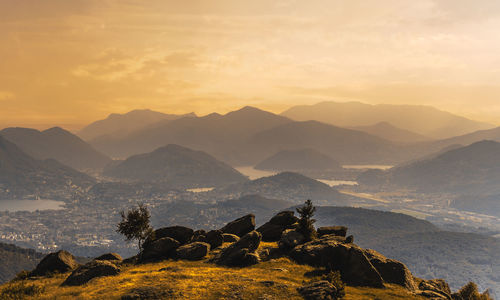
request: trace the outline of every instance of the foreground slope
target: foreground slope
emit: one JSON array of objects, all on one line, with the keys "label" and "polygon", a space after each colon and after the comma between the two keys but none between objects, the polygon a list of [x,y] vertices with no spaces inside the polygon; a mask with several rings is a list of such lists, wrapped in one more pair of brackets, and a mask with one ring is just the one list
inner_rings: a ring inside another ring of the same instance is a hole
[{"label": "foreground slope", "polygon": [[192,150],[178,145],[171,144],[160,148],[150,153],[133,156],[118,164],[105,169],[103,174],[116,178],[143,181],[165,182],[173,186],[204,187],[211,187],[246,181],[246,177],[225,163],[221,162],[204,152]]},{"label": "foreground slope", "polygon": [[39,131],[34,129],[24,128],[7,128],[0,131],[0,134],[10,141],[15,144],[26,153],[38,159],[54,159],[66,165],[79,170],[88,169],[98,169],[102,168],[107,164],[111,162],[110,158],[94,149],[93,147],[75,135],[59,127],[55,127],[44,131]]},{"label": "foreground slope", "polygon": [[406,105],[389,105],[385,104],[373,105],[357,102],[337,103],[339,102],[323,102],[313,105],[294,106],[281,114],[297,121],[315,120],[343,127],[365,126],[381,122],[388,122],[397,127],[404,129],[426,136],[437,139],[442,138],[447,138],[464,134],[479,130],[488,129],[493,127],[492,125],[474,121],[446,112],[428,106]]},{"label": "foreground slope", "polygon": [[54,160],[38,160],[29,156],[22,151],[15,145],[4,138],[0,136],[0,199],[4,198],[17,199],[11,197],[23,197],[31,195],[37,195],[41,197],[58,196],[70,193],[74,190],[80,188],[85,188],[90,186],[96,181],[88,175],[79,172]]}]

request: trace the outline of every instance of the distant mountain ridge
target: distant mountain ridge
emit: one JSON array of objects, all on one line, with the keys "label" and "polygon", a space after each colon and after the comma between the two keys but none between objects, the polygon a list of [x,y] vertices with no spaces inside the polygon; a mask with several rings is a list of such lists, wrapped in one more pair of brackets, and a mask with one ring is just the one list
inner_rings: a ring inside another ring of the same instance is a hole
[{"label": "distant mountain ridge", "polygon": [[117,135],[122,136],[142,129],[157,122],[173,120],[184,117],[193,117],[197,116],[193,113],[180,115],[170,114],[165,114],[147,109],[142,110],[134,110],[124,114],[118,114],[114,113],[109,115],[106,119],[96,121],[81,129],[78,133],[79,136],[88,141],[98,138],[102,138],[106,136],[116,136]]},{"label": "distant mountain ridge", "polygon": [[286,171],[315,170],[337,170],[342,169],[342,166],[336,161],[327,155],[313,149],[305,148],[306,149],[290,150],[284,150],[277,153],[266,159],[255,166],[255,169],[263,170]]},{"label": "distant mountain ridge", "polygon": [[89,176],[64,165],[53,159],[39,160],[33,158],[26,154],[15,145],[4,138],[0,135],[0,199],[16,199],[31,195],[37,195],[41,197],[48,195],[52,195],[59,196],[63,193],[70,193],[75,189],[88,187],[95,183],[95,180]]},{"label": "distant mountain ridge", "polygon": [[346,127],[367,126],[381,122],[388,122],[397,127],[403,129],[436,139],[440,139],[447,138],[494,127],[493,125],[475,121],[427,106],[411,105],[392,105],[384,104],[374,105],[357,102],[347,102],[343,103],[330,101],[331,102],[323,102],[312,105],[305,105],[295,106],[283,112],[281,115],[299,121],[315,120],[337,126]]},{"label": "distant mountain ridge", "polygon": [[12,127],[1,130],[0,134],[10,141],[18,146],[24,152],[38,159],[54,159],[66,165],[79,170],[92,169],[99,169],[111,162],[110,158],[95,149],[77,136],[59,127],[51,128],[43,131],[39,131],[34,129]]},{"label": "distant mountain ridge", "polygon": [[104,170],[104,175],[116,178],[143,181],[160,182],[164,182],[168,184],[190,187],[212,187],[234,183],[247,181],[248,179],[240,173],[228,165],[201,151],[197,151],[177,145],[169,144],[150,153],[132,156],[126,160]]},{"label": "distant mountain ridge", "polygon": [[352,127],[352,129],[368,133],[372,135],[377,136],[390,141],[401,143],[412,143],[419,142],[430,141],[431,139],[422,135],[403,129],[396,127],[388,122],[383,121],[369,126],[362,126]]},{"label": "distant mountain ridge", "polygon": [[363,174],[358,178],[361,183],[371,185],[386,185],[414,189],[421,192],[445,192],[457,194],[475,194],[479,195],[490,194],[500,194],[500,143],[493,141],[481,141],[467,146],[453,149],[429,158],[398,166],[386,171],[369,171]]}]

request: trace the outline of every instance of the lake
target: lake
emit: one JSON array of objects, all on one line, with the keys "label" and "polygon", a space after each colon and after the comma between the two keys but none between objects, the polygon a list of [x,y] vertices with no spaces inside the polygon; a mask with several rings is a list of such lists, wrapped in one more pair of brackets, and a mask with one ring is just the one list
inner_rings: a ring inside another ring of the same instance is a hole
[{"label": "lake", "polygon": [[259,178],[266,177],[274,175],[275,175],[279,172],[268,171],[258,170],[253,168],[255,167],[251,166],[245,166],[243,167],[236,167],[235,169],[244,175],[249,177],[250,180],[254,180]]},{"label": "lake", "polygon": [[358,182],[354,181],[342,180],[332,180],[316,179],[319,181],[328,185],[332,187],[344,185],[358,185]]},{"label": "lake", "polygon": [[343,165],[342,167],[345,169],[372,169],[387,170],[393,167],[392,165]]},{"label": "lake", "polygon": [[0,200],[0,211],[7,211],[11,212],[22,211],[28,211],[32,212],[38,210],[59,210],[64,209],[64,202],[60,201],[50,200]]}]

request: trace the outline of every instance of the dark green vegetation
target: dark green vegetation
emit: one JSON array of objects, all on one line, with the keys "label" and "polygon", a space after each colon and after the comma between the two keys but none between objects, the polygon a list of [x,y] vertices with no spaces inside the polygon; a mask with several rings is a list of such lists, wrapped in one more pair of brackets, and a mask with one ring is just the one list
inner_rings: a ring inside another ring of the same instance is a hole
[{"label": "dark green vegetation", "polygon": [[7,128],[0,131],[0,134],[10,141],[15,144],[23,151],[29,155],[37,159],[54,159],[66,165],[78,170],[93,169],[101,169],[107,164],[111,162],[110,158],[94,149],[93,147],[75,135],[59,127],[55,127],[44,131],[39,131],[34,129],[22,128]]},{"label": "dark green vegetation", "polygon": [[299,219],[298,223],[297,232],[300,232],[304,236],[307,241],[314,239],[317,235],[314,225],[316,221],[313,217],[316,209],[313,205],[311,200],[307,200],[303,206],[295,209],[299,215]]},{"label": "dark green vegetation", "polygon": [[64,165],[53,159],[39,160],[33,158],[26,154],[15,145],[4,138],[0,136],[0,199],[14,199],[29,196],[33,197],[34,195],[47,198],[61,196],[61,192],[64,194],[69,195],[81,188],[90,187],[96,181],[88,175],[79,172]]},{"label": "dark green vegetation", "polygon": [[327,155],[313,149],[301,149],[297,150],[284,150],[277,153],[266,159],[255,166],[255,169],[279,171],[290,171],[313,170],[341,170],[342,166],[336,161]]},{"label": "dark green vegetation", "polygon": [[8,280],[12,279],[18,273],[23,270],[30,270],[34,268],[39,261],[43,258],[44,254],[35,251],[30,249],[25,249],[9,244],[0,243],[0,283],[6,282]]},{"label": "dark green vegetation", "polygon": [[192,150],[181,146],[171,144],[147,154],[135,155],[120,163],[104,170],[104,175],[116,178],[142,181],[163,182],[180,187],[211,187],[247,181],[246,177],[228,165],[201,151]]}]

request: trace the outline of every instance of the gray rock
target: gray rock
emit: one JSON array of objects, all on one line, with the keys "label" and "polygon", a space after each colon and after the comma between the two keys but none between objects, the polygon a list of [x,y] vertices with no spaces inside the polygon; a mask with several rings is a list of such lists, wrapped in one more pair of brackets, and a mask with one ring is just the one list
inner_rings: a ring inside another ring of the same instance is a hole
[{"label": "gray rock", "polygon": [[156,240],[147,244],[144,249],[141,256],[141,260],[153,260],[166,258],[171,257],[174,252],[180,245],[178,241],[172,238],[168,237],[164,237]]},{"label": "gray rock", "polygon": [[324,280],[311,283],[302,287],[298,288],[299,293],[307,300],[333,300],[337,299],[336,294],[337,294],[337,290],[334,285],[327,281]]},{"label": "gray rock", "polygon": [[423,280],[419,283],[418,288],[420,291],[420,295],[430,298],[447,299],[452,299],[451,292],[450,288],[446,281],[442,279],[432,279],[430,280]]},{"label": "gray rock", "polygon": [[255,228],[255,217],[253,214],[249,214],[245,216],[244,216],[233,221],[225,225],[221,230],[223,233],[227,233],[234,234],[240,237],[254,230]]},{"label": "gray rock", "polygon": [[191,241],[192,238],[194,233],[193,229],[182,226],[173,226],[169,227],[166,227],[155,230],[153,236],[154,236],[154,240],[156,240],[167,237],[177,240],[180,244],[185,244]]},{"label": "gray rock", "polygon": [[237,235],[225,233],[223,235],[224,242],[228,243],[232,243],[236,242],[240,239]]},{"label": "gray rock", "polygon": [[261,239],[261,234],[256,231],[253,231],[243,236],[239,241],[232,244],[228,247],[222,250],[215,258],[215,262],[220,265],[237,266],[246,266],[255,264],[260,261],[259,255],[254,252],[258,249]]},{"label": "gray rock", "polygon": [[320,237],[327,234],[330,234],[338,236],[346,237],[347,232],[348,228],[344,226],[328,226],[324,227],[321,227],[317,229],[318,235]]},{"label": "gray rock", "polygon": [[121,256],[119,254],[115,253],[107,253],[95,258],[95,260],[105,260],[115,262],[120,262],[123,260]]},{"label": "gray rock", "polygon": [[71,274],[62,284],[62,286],[79,286],[84,284],[95,278],[99,277],[110,276],[116,275],[120,273],[120,269],[115,265],[109,261],[105,261],[97,260],[98,261],[93,261],[79,267],[71,273]]},{"label": "gray rock", "polygon": [[402,263],[393,259],[389,259],[374,250],[369,249],[365,249],[365,255],[369,258],[370,262],[377,270],[382,277],[382,279],[386,282],[400,285],[412,291],[416,291],[417,289],[413,276],[407,267]]},{"label": "gray rock", "polygon": [[202,242],[194,242],[181,246],[176,249],[176,256],[181,259],[194,260],[199,260],[203,258],[209,253],[210,249],[210,244]]},{"label": "gray rock", "polygon": [[74,256],[70,253],[61,249],[60,251],[46,255],[40,262],[37,266],[30,274],[30,276],[45,276],[57,273],[65,273],[73,270],[79,266],[79,265],[75,260]]},{"label": "gray rock", "polygon": [[271,242],[274,241],[279,241],[283,232],[287,229],[293,228],[295,223],[299,220],[295,217],[293,211],[283,211],[274,216],[271,220],[259,227],[259,228],[256,230],[262,234],[262,240]]},{"label": "gray rock", "polygon": [[286,251],[292,249],[297,246],[305,242],[305,238],[302,234],[298,232],[293,229],[288,229],[283,232],[281,237],[278,243],[279,248]]}]

